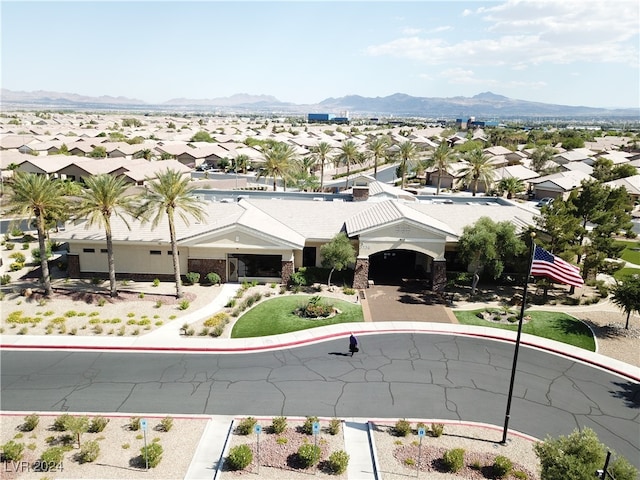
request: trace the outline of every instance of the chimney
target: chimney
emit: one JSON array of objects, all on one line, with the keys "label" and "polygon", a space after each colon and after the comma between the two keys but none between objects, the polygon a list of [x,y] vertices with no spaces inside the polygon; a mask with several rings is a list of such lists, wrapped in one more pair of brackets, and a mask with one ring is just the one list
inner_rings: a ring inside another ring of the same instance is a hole
[{"label": "chimney", "polygon": [[353,194],[353,200],[354,202],[363,201],[367,201],[369,197],[369,187],[368,185],[362,186],[358,186],[354,185],[352,188]]}]

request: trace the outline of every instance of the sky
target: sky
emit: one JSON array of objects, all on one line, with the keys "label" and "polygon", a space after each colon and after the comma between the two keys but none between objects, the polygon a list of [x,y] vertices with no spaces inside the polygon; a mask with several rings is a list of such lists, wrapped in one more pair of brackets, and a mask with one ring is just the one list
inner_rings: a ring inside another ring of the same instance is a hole
[{"label": "sky", "polygon": [[625,108],[640,107],[640,4],[637,0],[375,1],[152,1],[59,1],[1,0],[1,88],[17,91],[51,91],[93,96],[121,96],[158,104],[175,98],[210,99],[242,94],[268,95],[286,103],[311,104],[348,95],[379,97],[400,93],[418,97],[468,97],[488,91],[515,99],[564,105]]}]

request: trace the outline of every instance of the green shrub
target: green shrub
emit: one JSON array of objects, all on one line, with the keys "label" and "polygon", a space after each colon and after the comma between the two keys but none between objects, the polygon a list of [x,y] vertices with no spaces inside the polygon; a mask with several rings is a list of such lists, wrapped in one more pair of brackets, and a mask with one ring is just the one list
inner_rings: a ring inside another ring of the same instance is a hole
[{"label": "green shrub", "polygon": [[15,248],[15,244],[13,243],[6,243],[5,246],[7,250],[13,250]]},{"label": "green shrub", "polygon": [[356,292],[356,290],[352,288],[348,287],[343,287],[343,293],[346,295],[354,295]]},{"label": "green shrub", "polygon": [[287,418],[282,416],[278,416],[280,417],[274,417],[272,420],[271,429],[272,433],[279,434],[283,433],[286,430],[287,426]]},{"label": "green shrub", "polygon": [[160,280],[157,278],[155,278],[152,282],[152,286],[154,287],[158,287],[160,284]]},{"label": "green shrub", "polygon": [[[34,261],[39,262],[41,261],[40,247],[36,247],[31,250],[32,258],[33,256]],[[52,257],[51,245],[50,247],[49,243],[46,247],[46,258],[48,259]]]},{"label": "green shrub", "polygon": [[103,431],[106,427],[109,422],[109,418],[108,420],[107,418],[100,416],[93,418],[89,427],[89,432],[92,433],[99,433]]},{"label": "green shrub", "polygon": [[196,272],[189,272],[185,274],[185,284],[189,285],[193,285],[199,282],[200,280],[200,273]]},{"label": "green shrub", "polygon": [[43,471],[55,470],[59,469],[63,461],[65,451],[63,447],[59,447],[51,447],[45,450],[42,454],[40,458],[40,466]]},{"label": "green shrub", "polygon": [[346,472],[348,465],[350,456],[343,450],[339,450],[334,452],[329,456],[328,463],[328,469],[334,474],[339,475]]},{"label": "green shrub", "polygon": [[441,437],[444,432],[444,424],[440,423],[432,423],[430,429],[431,435],[435,437]]},{"label": "green shrub", "polygon": [[500,479],[505,477],[509,475],[513,467],[511,460],[504,456],[500,455],[495,458],[492,467],[493,473],[495,477]]},{"label": "green shrub", "polygon": [[292,274],[289,281],[289,285],[292,286],[303,286],[307,285],[307,280],[305,275],[305,271],[304,267],[302,268]]},{"label": "green shrub", "polygon": [[36,414],[32,414],[30,415],[29,415],[24,418],[24,422],[21,427],[21,430],[25,432],[29,432],[34,430],[37,426],[39,422],[39,416]]},{"label": "green shrub", "polygon": [[180,303],[178,308],[181,310],[185,310],[189,308],[190,304],[191,303],[187,300],[182,300]]},{"label": "green shrub", "polygon": [[173,426],[173,418],[167,416],[160,421],[160,425],[161,429],[165,432],[169,432]]},{"label": "green shrub", "polygon": [[321,455],[321,450],[319,446],[312,444],[308,443],[300,446],[297,452],[297,456],[300,461],[301,466],[304,468],[308,468],[318,463],[320,459]]},{"label": "green shrub", "polygon": [[53,430],[60,432],[63,432],[67,430],[67,424],[68,420],[70,417],[70,415],[66,413],[59,416],[54,420],[53,425]]},{"label": "green shrub", "polygon": [[8,274],[2,274],[4,275],[0,275],[0,285],[8,285],[11,281],[11,276]]},{"label": "green shrub", "polygon": [[464,465],[464,449],[456,448],[445,452],[442,457],[443,463],[447,471],[455,473],[459,471]]},{"label": "green shrub", "polygon": [[15,262],[24,264],[26,262],[26,258],[24,254],[20,252],[15,252],[11,254],[8,257],[14,259]]},{"label": "green shrub", "polygon": [[29,244],[30,243],[26,242],[22,244],[22,250],[28,250],[29,248]]},{"label": "green shrub", "polygon": [[249,446],[245,444],[230,448],[229,454],[227,458],[227,462],[229,466],[232,470],[242,470],[249,466],[253,460],[253,455],[251,450]]},{"label": "green shrub", "polygon": [[229,318],[227,314],[223,312],[220,312],[204,321],[203,325],[210,328],[218,326],[220,324],[225,324],[228,322],[228,318]]},{"label": "green shrub", "polygon": [[405,437],[411,434],[412,432],[411,426],[409,422],[405,419],[401,419],[396,422],[393,428],[394,435],[401,437]]},{"label": "green shrub", "polygon": [[340,431],[341,423],[340,419],[336,418],[332,418],[329,423],[328,430],[328,432],[332,435],[337,435]]},{"label": "green shrub", "polygon": [[221,279],[220,275],[214,272],[211,272],[206,275],[206,283],[212,285],[216,284],[216,285],[221,283]]},{"label": "green shrub", "polygon": [[163,450],[162,446],[158,442],[153,442],[147,446],[141,448],[142,465],[146,465],[148,461],[149,468],[153,468],[157,466],[160,462],[162,458]]},{"label": "green shrub", "polygon": [[240,435],[248,435],[254,432],[253,431],[254,427],[257,423],[256,419],[252,417],[246,417],[239,422],[237,428],[237,433]]},{"label": "green shrub", "polygon": [[100,447],[98,441],[86,441],[82,446],[78,455],[80,463],[87,463],[95,461],[98,457],[100,452]]},{"label": "green shrub", "polygon": [[528,480],[528,476],[525,472],[521,471],[514,471],[510,474],[512,474],[512,476],[519,480]]},{"label": "green shrub", "polygon": [[302,432],[308,435],[312,435],[313,433],[313,424],[319,421],[318,417],[314,416],[307,416],[301,428]]},{"label": "green shrub", "polygon": [[9,265],[9,267],[10,271],[15,272],[21,270],[23,267],[24,269],[24,263],[14,262]]},{"label": "green shrub", "polygon": [[129,429],[132,431],[138,431],[140,428],[140,417],[135,416],[130,418],[129,425]]},{"label": "green shrub", "polygon": [[2,445],[3,461],[8,462],[16,462],[21,460],[23,455],[24,447],[24,443],[17,443],[13,439]]}]

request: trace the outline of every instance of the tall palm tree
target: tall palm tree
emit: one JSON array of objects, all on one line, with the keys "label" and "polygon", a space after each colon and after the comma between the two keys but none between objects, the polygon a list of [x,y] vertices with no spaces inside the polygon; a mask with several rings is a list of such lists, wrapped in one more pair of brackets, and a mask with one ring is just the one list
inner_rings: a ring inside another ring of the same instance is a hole
[{"label": "tall palm tree", "polygon": [[296,159],[297,155],[293,146],[282,142],[275,142],[270,145],[266,146],[263,151],[263,155],[265,159],[265,163],[260,168],[257,178],[266,177],[273,177],[273,191],[276,191],[278,177],[282,178],[285,191],[286,189],[286,182],[290,175]]},{"label": "tall palm tree", "polygon": [[46,176],[16,171],[13,178],[11,195],[9,201],[8,213],[18,215],[22,217],[35,217],[35,224],[37,232],[40,252],[40,260],[45,296],[49,297],[53,294],[48,264],[46,242],[47,228],[45,224],[47,218],[61,218],[67,210],[67,201],[64,195],[60,180],[53,180]]},{"label": "tall palm tree", "polygon": [[374,178],[377,178],[377,172],[379,160],[386,158],[388,154],[387,150],[390,144],[390,141],[388,137],[383,135],[378,135],[368,142],[367,146],[368,156],[374,160]]},{"label": "tall palm tree", "polygon": [[488,185],[492,183],[494,176],[494,172],[495,166],[490,163],[490,157],[483,152],[481,148],[476,148],[465,153],[464,158],[468,163],[468,165],[464,166],[460,171],[467,183],[473,183],[472,195],[476,197],[479,181],[482,181],[485,185],[485,191],[488,187]]},{"label": "tall palm tree", "polygon": [[185,224],[189,224],[188,215],[199,221],[203,220],[206,214],[200,200],[192,194],[194,187],[189,186],[190,178],[173,169],[168,169],[158,173],[156,177],[148,183],[147,190],[143,198],[143,203],[139,210],[144,220],[148,220],[147,216],[153,216],[152,228],[156,228],[165,214],[168,220],[177,298],[181,298],[183,296],[180,272],[178,249],[175,228],[175,215],[178,214]]},{"label": "tall palm tree", "polygon": [[323,189],[324,171],[324,167],[329,155],[333,149],[333,146],[327,142],[321,141],[315,146],[311,149],[316,162],[320,164],[320,191],[324,190]]},{"label": "tall palm tree", "polygon": [[406,182],[407,172],[412,166],[418,154],[418,151],[416,146],[411,140],[407,140],[399,145],[399,149],[398,154],[400,157],[400,169],[402,174],[401,179],[401,188],[404,189]]},{"label": "tall palm tree", "polygon": [[242,173],[246,173],[250,160],[249,156],[245,154],[239,154],[234,160],[234,169],[235,173],[241,172]]},{"label": "tall palm tree", "polygon": [[125,194],[128,186],[123,177],[118,177],[108,174],[102,174],[85,178],[86,189],[82,195],[76,213],[79,217],[88,217],[87,227],[97,224],[105,229],[111,298],[117,296],[115,263],[113,248],[111,217],[114,215],[122,219],[127,227],[130,228],[126,216],[136,216],[136,203],[133,196]]},{"label": "tall palm tree", "polygon": [[336,161],[340,164],[341,163],[345,164],[347,168],[346,175],[346,181],[345,188],[348,188],[348,184],[351,164],[359,161],[360,156],[357,144],[352,140],[345,140],[339,148],[339,151],[336,157]]},{"label": "tall palm tree", "polygon": [[453,162],[457,161],[453,151],[446,141],[442,141],[434,151],[431,157],[426,162],[426,166],[429,168],[436,168],[438,172],[437,179],[437,187],[436,196],[440,193],[442,172],[447,172],[448,168]]},{"label": "tall palm tree", "polygon": [[507,192],[507,199],[512,199],[516,194],[524,191],[525,187],[524,183],[520,178],[514,177],[508,177],[500,180],[498,185],[498,189],[502,192]]}]

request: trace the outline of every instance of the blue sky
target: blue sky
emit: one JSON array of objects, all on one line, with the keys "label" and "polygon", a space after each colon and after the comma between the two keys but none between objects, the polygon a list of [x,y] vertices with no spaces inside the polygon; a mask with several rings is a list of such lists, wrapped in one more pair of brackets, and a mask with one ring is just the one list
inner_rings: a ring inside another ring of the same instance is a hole
[{"label": "blue sky", "polygon": [[402,93],[423,97],[471,96],[487,91],[519,99],[549,103],[603,107],[640,107],[640,5],[634,0],[378,1],[204,1],[188,2],[166,1],[45,2],[1,0],[2,88],[21,91],[48,90],[94,96],[121,96],[157,103],[176,98],[209,99],[241,93],[271,95],[282,101],[305,104],[352,94],[373,97]]}]

